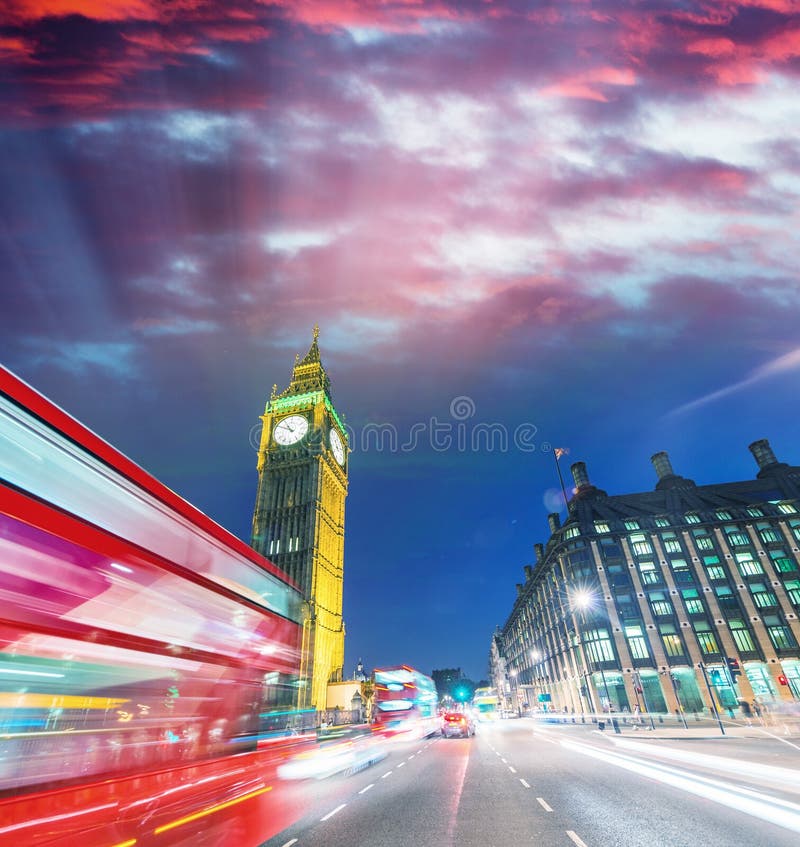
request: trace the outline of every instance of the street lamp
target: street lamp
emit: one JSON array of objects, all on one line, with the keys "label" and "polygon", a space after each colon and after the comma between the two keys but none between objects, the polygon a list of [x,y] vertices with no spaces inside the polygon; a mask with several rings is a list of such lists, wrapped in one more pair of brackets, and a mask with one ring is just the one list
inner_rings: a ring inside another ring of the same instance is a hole
[{"label": "street lamp", "polygon": [[[593,608],[597,598],[589,589],[582,588],[574,590],[570,597],[570,606],[573,612],[578,611],[585,612]],[[598,659],[597,663],[599,666],[605,694],[605,698],[609,711],[611,711],[611,700],[602,663]],[[590,669],[594,667],[595,661],[590,652],[584,648],[583,653],[585,662]],[[592,686],[587,686],[587,692],[590,692]],[[591,707],[595,708],[593,702]]]}]

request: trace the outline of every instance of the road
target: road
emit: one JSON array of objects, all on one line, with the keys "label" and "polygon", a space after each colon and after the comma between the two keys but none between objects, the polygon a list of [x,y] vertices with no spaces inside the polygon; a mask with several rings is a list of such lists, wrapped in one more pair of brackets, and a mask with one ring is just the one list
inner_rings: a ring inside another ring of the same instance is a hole
[{"label": "road", "polygon": [[523,719],[479,725],[477,737],[469,739],[432,739],[397,744],[385,760],[354,775],[282,785],[280,794],[305,812],[294,825],[265,843],[263,847],[487,847],[533,844],[542,847],[680,847],[694,845],[766,847],[796,847],[800,840],[800,747],[767,739],[683,739],[602,733],[590,726],[542,725]]}]

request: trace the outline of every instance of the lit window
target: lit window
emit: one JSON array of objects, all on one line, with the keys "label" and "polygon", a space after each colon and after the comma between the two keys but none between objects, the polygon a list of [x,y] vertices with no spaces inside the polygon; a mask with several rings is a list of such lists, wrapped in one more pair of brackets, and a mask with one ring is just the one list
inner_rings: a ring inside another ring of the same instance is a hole
[{"label": "lit window", "polygon": [[775,529],[770,527],[770,528],[759,530],[759,534],[764,544],[779,543],[781,539],[779,534]]},{"label": "lit window", "polygon": [[789,627],[785,625],[777,615],[765,615],[764,622],[773,645],[777,649],[794,649],[798,646],[795,638]]},{"label": "lit window", "polygon": [[698,550],[710,550],[714,549],[713,539],[705,535],[700,537],[695,538],[695,544]]},{"label": "lit window", "polygon": [[729,511],[725,510],[717,510],[716,515],[717,519],[722,520],[732,520],[732,515]]},{"label": "lit window", "polygon": [[600,533],[610,533],[610,527],[608,523],[604,521],[595,521],[594,524],[595,532]]},{"label": "lit window", "polygon": [[688,564],[686,560],[682,558],[675,558],[670,561],[671,567],[676,571],[684,570],[688,570]]},{"label": "lit window", "polygon": [[626,636],[633,659],[649,659],[649,652],[646,638],[643,635],[642,626],[626,626],[625,629]]},{"label": "lit window", "polygon": [[735,644],[740,652],[755,652],[754,642],[745,622],[741,619],[730,619],[728,622]]},{"label": "lit window", "polygon": [[568,539],[576,537],[580,535],[580,528],[574,525],[573,526],[566,528],[563,534],[563,539]]},{"label": "lit window", "polygon": [[667,518],[661,517],[655,517],[655,525],[658,527],[667,527],[671,525],[671,522]]},{"label": "lit window", "polygon": [[763,569],[760,563],[754,559],[750,553],[736,553],[736,561],[742,576],[749,576],[760,575],[764,573]]},{"label": "lit window", "polygon": [[752,517],[761,517],[765,515],[762,509],[758,507],[750,507],[745,510],[747,514]]},{"label": "lit window", "polygon": [[640,524],[638,520],[630,519],[624,521],[624,526],[626,530],[635,530],[640,528]]},{"label": "lit window", "polygon": [[797,508],[795,504],[788,502],[778,504],[778,509],[781,513],[786,514],[793,514],[797,513]]},{"label": "lit window", "polygon": [[769,608],[777,605],[777,599],[775,594],[771,591],[762,583],[752,583],[750,587],[755,605],[761,608]]},{"label": "lit window", "polygon": [[700,523],[700,519],[699,515],[692,513],[687,513],[685,517],[686,522],[690,524],[695,524]]},{"label": "lit window", "polygon": [[706,655],[719,652],[715,636],[711,629],[710,625],[704,621],[699,621],[694,624],[695,633],[702,653]]},{"label": "lit window", "polygon": [[664,541],[664,548],[667,553],[678,553],[682,551],[680,542],[676,539],[670,539]]},{"label": "lit window", "polygon": [[785,582],[785,587],[790,600],[796,607],[800,607],[800,580],[789,580]]},{"label": "lit window", "polygon": [[771,550],[770,554],[773,564],[778,572],[786,573],[794,571],[798,569],[797,562],[793,559],[786,555],[785,550]]},{"label": "lit window", "polygon": [[650,605],[654,615],[659,616],[671,616],[673,613],[673,609],[671,604],[662,593],[654,593],[650,595]]}]

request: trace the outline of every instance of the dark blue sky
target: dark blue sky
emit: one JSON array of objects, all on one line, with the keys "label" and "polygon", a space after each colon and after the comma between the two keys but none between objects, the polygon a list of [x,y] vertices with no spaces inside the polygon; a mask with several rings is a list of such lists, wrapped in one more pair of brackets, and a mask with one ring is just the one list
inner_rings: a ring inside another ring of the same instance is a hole
[{"label": "dark blue sky", "polygon": [[[564,463],[586,461],[592,481],[612,494],[653,488],[652,453],[667,449],[677,472],[704,483],[752,477],[757,469],[746,445],[767,436],[780,459],[797,463],[797,373],[800,366],[798,255],[800,18],[779,2],[596,4],[475,3],[183,3],[168,15],[146,0],[43,2],[13,2],[0,19],[0,345],[2,362],[233,532],[248,539],[256,483],[254,430],[273,383],[286,387],[296,353],[306,352],[316,322],[336,406],[346,417],[353,439],[346,524],[345,593],[347,672],[361,656],[368,666],[409,662],[425,670],[459,665],[473,678],[484,676],[491,632],[507,616],[534,543],[548,539],[546,516],[559,499],[551,446],[569,447]],[[378,424],[395,427],[399,446],[379,451],[363,429]],[[477,426],[505,432],[509,443],[471,443]]]}]

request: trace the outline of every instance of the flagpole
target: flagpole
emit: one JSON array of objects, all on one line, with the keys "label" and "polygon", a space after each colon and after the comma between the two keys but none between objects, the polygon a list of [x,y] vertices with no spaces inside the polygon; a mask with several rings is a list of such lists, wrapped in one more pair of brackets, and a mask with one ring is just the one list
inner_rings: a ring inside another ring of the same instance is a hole
[{"label": "flagpole", "polygon": [[559,455],[561,451],[561,448],[556,448],[553,453],[559,479],[564,500],[565,508],[569,509],[568,508],[568,503],[567,496],[559,462]]}]

